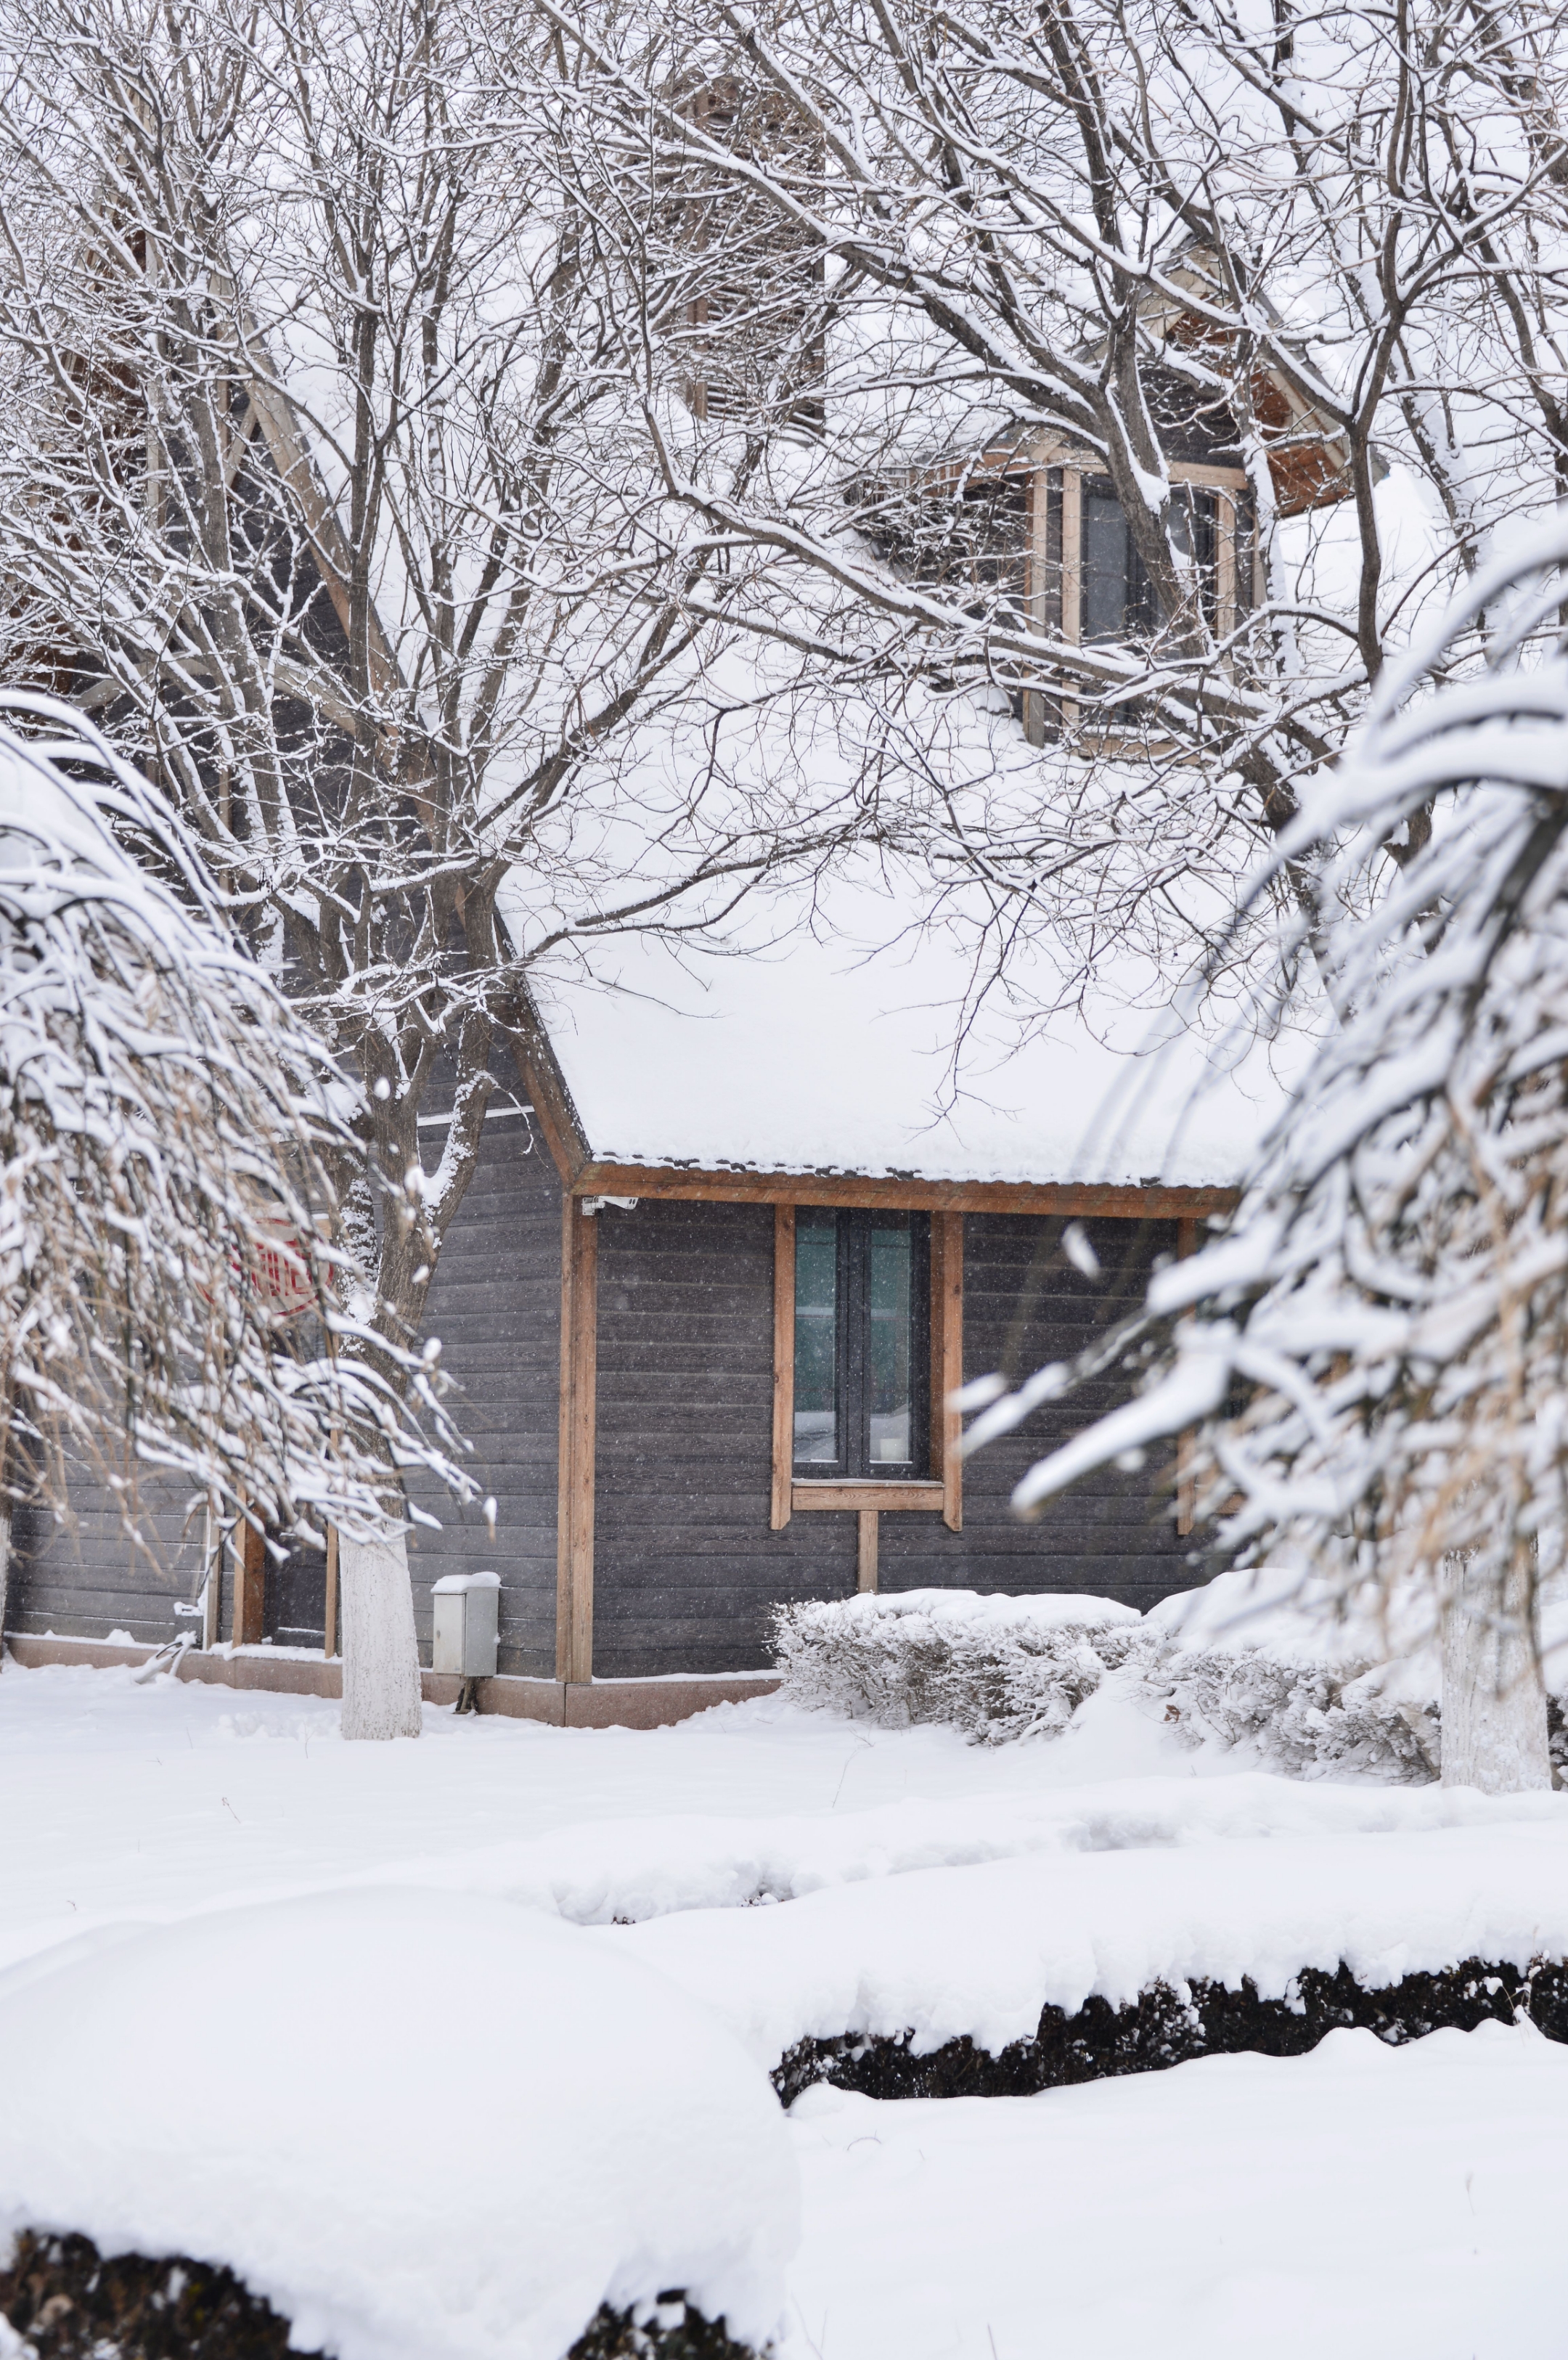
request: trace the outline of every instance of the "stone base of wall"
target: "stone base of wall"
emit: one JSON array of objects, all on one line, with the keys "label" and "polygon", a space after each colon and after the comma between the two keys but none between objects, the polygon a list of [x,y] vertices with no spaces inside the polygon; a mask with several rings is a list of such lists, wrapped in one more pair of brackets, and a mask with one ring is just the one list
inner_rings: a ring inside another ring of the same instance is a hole
[{"label": "stone base of wall", "polygon": [[[566,1727],[650,1729],[680,1721],[713,1705],[771,1694],[780,1685],[775,1674],[689,1675],[681,1677],[578,1683],[500,1675],[476,1683],[477,1710]],[[210,1651],[189,1648],[178,1659],[178,1677],[242,1689],[339,1698],[342,1687],[342,1661],[258,1647]],[[5,1643],[15,1662],[27,1668],[49,1665],[140,1666],[158,1651],[150,1646],[13,1633]],[[455,1676],[421,1672],[424,1699],[434,1705],[455,1703],[461,1684]]]}]

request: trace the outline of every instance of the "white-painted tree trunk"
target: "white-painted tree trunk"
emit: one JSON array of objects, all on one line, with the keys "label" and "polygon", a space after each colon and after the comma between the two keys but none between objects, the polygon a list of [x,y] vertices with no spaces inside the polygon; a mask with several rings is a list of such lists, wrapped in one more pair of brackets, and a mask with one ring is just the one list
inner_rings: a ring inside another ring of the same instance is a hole
[{"label": "white-painted tree trunk", "polygon": [[1526,1551],[1519,1550],[1507,1572],[1454,1565],[1443,1618],[1442,1778],[1443,1786],[1470,1786],[1488,1794],[1507,1794],[1552,1786],[1546,1706],[1536,1639],[1534,1568]]},{"label": "white-painted tree trunk", "polygon": [[419,1656],[404,1535],[368,1543],[354,1541],[345,1534],[339,1537],[339,1561],[343,1611],[343,1700],[341,1726],[343,1738],[382,1740],[421,1733],[421,1694]]}]

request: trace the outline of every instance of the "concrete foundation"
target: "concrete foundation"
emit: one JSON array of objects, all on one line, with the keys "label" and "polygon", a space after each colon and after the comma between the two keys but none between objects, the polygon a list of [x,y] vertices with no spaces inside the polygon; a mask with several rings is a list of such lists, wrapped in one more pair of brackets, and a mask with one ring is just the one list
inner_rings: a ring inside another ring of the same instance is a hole
[{"label": "concrete foundation", "polygon": [[[475,1683],[478,1711],[532,1720],[563,1727],[651,1729],[678,1722],[712,1706],[774,1693],[780,1682],[773,1673],[679,1676],[575,1683],[499,1675]],[[342,1661],[260,1648],[186,1649],[178,1659],[177,1677],[238,1689],[338,1698],[342,1688]],[[28,1668],[49,1665],[140,1666],[158,1651],[149,1646],[17,1633],[7,1636],[6,1649],[17,1664]],[[461,1684],[456,1676],[421,1673],[424,1700],[439,1706],[455,1703]]]}]

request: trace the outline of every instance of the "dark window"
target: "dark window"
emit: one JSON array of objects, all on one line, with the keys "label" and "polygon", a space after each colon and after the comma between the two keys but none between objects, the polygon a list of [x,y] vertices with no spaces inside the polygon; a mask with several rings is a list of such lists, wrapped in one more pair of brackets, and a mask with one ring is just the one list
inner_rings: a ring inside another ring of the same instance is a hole
[{"label": "dark window", "polygon": [[[1082,517],[1083,568],[1082,638],[1087,643],[1117,639],[1132,633],[1156,631],[1163,618],[1109,479],[1090,477],[1083,480]],[[1203,612],[1212,628],[1217,624],[1217,499],[1213,490],[1187,486],[1172,486],[1171,526],[1177,551],[1192,562]]]},{"label": "dark window", "polygon": [[326,1557],[323,1550],[295,1541],[284,1544],[289,1552],[280,1562],[267,1550],[265,1569],[263,1634],[281,1646],[320,1648],[325,1644],[326,1601],[325,1597]]},{"label": "dark window", "polygon": [[794,1463],[803,1476],[907,1478],[925,1471],[929,1416],[929,1218],[917,1213],[800,1209],[796,1221]]}]

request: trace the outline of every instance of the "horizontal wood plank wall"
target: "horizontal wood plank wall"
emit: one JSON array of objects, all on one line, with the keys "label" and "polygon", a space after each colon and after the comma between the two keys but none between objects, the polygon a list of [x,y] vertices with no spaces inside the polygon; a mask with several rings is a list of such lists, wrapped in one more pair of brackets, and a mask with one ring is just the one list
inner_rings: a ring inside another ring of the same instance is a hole
[{"label": "horizontal wood plank wall", "polygon": [[[594,1672],[601,1677],[756,1668],[768,1663],[768,1610],[776,1600],[854,1594],[860,1571],[860,1522],[855,1511],[794,1515],[784,1529],[772,1527],[776,1221],[772,1206],[646,1201],[631,1211],[604,1210],[599,1219]],[[1007,1509],[1012,1483],[1051,1436],[1051,1417],[1075,1426],[1090,1413],[1085,1401],[1064,1421],[1060,1408],[965,1464],[962,1532],[931,1511],[878,1516],[877,1579],[881,1590],[923,1586],[1091,1590],[1147,1603],[1190,1580],[1154,1470],[1148,1478],[1114,1474],[1085,1487],[1037,1525],[1019,1525]],[[1142,1290],[1155,1252],[1173,1249],[1173,1223],[1091,1222],[1087,1229],[1106,1271],[1104,1285],[1085,1282],[1060,1252],[1061,1220],[965,1216],[965,1374],[997,1367],[1011,1339],[1024,1371],[1068,1353]],[[1118,1396],[1112,1383],[1097,1390],[1095,1404]]]},{"label": "horizontal wood plank wall", "polygon": [[[485,1122],[480,1162],[443,1249],[430,1298],[426,1328],[442,1340],[441,1365],[456,1382],[450,1401],[458,1426],[474,1448],[463,1463],[480,1488],[477,1501],[463,1508],[433,1482],[411,1486],[412,1496],[440,1521],[440,1531],[416,1527],[408,1549],[423,1660],[429,1662],[432,1581],[444,1572],[494,1570],[501,1575],[498,1669],[505,1675],[554,1677],[561,1193],[553,1161],[535,1125],[517,1113]],[[489,1531],[482,1507],[486,1497],[495,1501],[495,1531]]]},{"label": "horizontal wood plank wall", "polygon": [[[554,1677],[561,1186],[550,1154],[525,1116],[510,1112],[485,1123],[480,1163],[444,1247],[430,1298],[426,1330],[442,1338],[441,1366],[455,1383],[450,1404],[474,1451],[463,1462],[479,1485],[479,1501],[462,1508],[434,1481],[415,1479],[410,1496],[441,1522],[439,1531],[417,1526],[408,1542],[417,1626],[429,1660],[431,1582],[443,1572],[492,1569],[501,1574],[499,1670],[506,1675]],[[137,1553],[125,1536],[114,1498],[84,1472],[72,1487],[73,1531],[37,1510],[20,1514],[5,1622],[14,1631],[101,1638],[122,1628],[141,1643],[164,1643],[184,1630],[201,1636],[201,1622],[174,1613],[200,1584],[203,1548],[202,1518],[185,1528],[188,1489],[144,1473],[137,1481],[153,1554]],[[223,1637],[231,1635],[233,1562],[224,1579]],[[482,1511],[486,1496],[496,1502],[493,1534]]]},{"label": "horizontal wood plank wall", "polygon": [[15,1548],[6,1598],[5,1626],[13,1632],[106,1639],[112,1631],[127,1631],[138,1642],[164,1644],[184,1630],[201,1635],[200,1621],[176,1615],[175,1607],[189,1602],[203,1574],[203,1524],[200,1513],[187,1528],[188,1487],[143,1470],[136,1489],[150,1553],[136,1548],[125,1535],[118,1503],[110,1490],[82,1468],[71,1486],[72,1525],[62,1528],[46,1509],[18,1510],[14,1529]]},{"label": "horizontal wood plank wall", "polygon": [[856,1588],[857,1520],[855,1514],[795,1514],[783,1529],[772,1528],[775,1222],[773,1206],[660,1203],[600,1213],[594,1670],[602,1677],[758,1668],[768,1665],[768,1612],[774,1601],[853,1593]]},{"label": "horizontal wood plank wall", "polygon": [[[1113,1373],[1062,1402],[1043,1405],[1016,1432],[975,1453],[964,1462],[964,1532],[953,1537],[926,1517],[886,1518],[882,1524],[878,1586],[884,1592],[953,1582],[982,1590],[1083,1590],[1145,1608],[1195,1579],[1171,1517],[1173,1454],[1159,1459],[1138,1474],[1108,1470],[1078,1484],[1034,1523],[1022,1524],[1011,1513],[1009,1494],[1033,1461],[1127,1394],[1127,1378]],[[1099,1331],[1139,1303],[1157,1256],[1176,1251],[1175,1221],[1090,1220],[1083,1225],[1102,1267],[1098,1280],[1083,1277],[1061,1251],[1062,1220],[972,1214],[965,1218],[964,1369],[969,1379],[1002,1368],[1022,1377],[1049,1361],[1071,1360]]]}]

